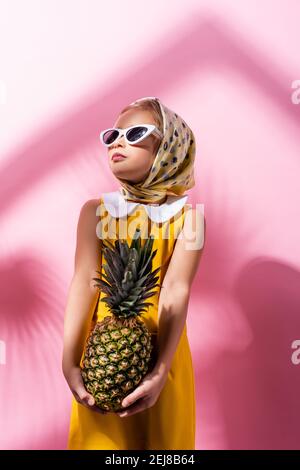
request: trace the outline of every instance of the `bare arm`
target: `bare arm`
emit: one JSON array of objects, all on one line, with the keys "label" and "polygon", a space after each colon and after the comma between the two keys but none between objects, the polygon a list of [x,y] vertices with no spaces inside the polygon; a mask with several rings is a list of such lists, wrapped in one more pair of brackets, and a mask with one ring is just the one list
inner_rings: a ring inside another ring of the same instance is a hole
[{"label": "bare arm", "polygon": [[86,337],[90,326],[91,318],[95,307],[99,292],[94,286],[95,282],[91,279],[98,276],[97,270],[101,271],[101,240],[97,237],[96,230],[97,220],[96,209],[98,204],[98,200],[89,200],[82,206],[79,217],[77,228],[77,237],[74,272],[69,289],[67,303],[65,311],[62,367],[64,375],[72,392],[77,400],[82,404],[94,404],[94,400],[92,396],[88,394],[84,387],[79,369],[80,361]]},{"label": "bare arm", "polygon": [[182,233],[182,237],[176,240],[174,251],[162,284],[159,300],[158,313],[159,317],[158,332],[158,356],[154,371],[166,376],[171,366],[173,357],[178,345],[186,321],[190,292],[191,287],[201,258],[205,235],[205,219],[203,214],[196,209],[191,209],[186,212],[184,227]]}]

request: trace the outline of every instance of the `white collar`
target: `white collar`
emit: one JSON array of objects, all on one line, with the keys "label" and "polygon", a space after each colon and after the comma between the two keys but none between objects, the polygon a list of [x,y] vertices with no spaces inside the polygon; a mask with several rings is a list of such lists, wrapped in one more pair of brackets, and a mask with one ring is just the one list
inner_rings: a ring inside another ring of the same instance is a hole
[{"label": "white collar", "polygon": [[102,193],[103,202],[106,209],[113,217],[122,217],[131,213],[135,208],[137,206],[141,205],[146,211],[150,219],[154,222],[164,222],[168,220],[183,208],[188,197],[188,195],[182,196],[173,196],[169,195],[164,203],[156,206],[134,202],[127,201],[118,190],[112,192]]}]

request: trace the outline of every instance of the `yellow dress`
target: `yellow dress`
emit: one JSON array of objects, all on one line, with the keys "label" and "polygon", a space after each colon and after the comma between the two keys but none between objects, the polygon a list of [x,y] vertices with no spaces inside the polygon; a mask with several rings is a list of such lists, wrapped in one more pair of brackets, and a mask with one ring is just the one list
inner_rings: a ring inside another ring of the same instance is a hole
[{"label": "yellow dress", "polygon": [[[67,449],[85,450],[90,449],[131,450],[195,450],[195,396],[193,363],[185,324],[177,349],[174,355],[165,385],[157,401],[152,407],[128,417],[121,417],[114,413],[102,414],[90,410],[72,398],[70,425]],[[183,227],[185,212],[187,196],[169,196],[166,202],[159,206],[152,206],[126,201],[117,191],[109,193],[102,193],[99,206],[99,222],[97,226],[97,234],[109,231],[108,240],[114,243],[116,236],[121,239],[126,238],[130,245],[136,227],[139,226],[141,230],[142,244],[149,233],[154,234],[153,250],[158,249],[153,259],[152,269],[161,268],[158,281],[161,285],[178,236]],[[146,300],[154,304],[141,316],[154,338],[158,328],[158,313],[159,287],[156,287],[154,296]],[[93,328],[96,321],[100,321],[110,313],[105,302],[99,302],[92,317],[90,328]],[[100,299],[106,294],[101,290]],[[100,261],[103,265],[103,253]],[[128,224],[124,230],[124,222]],[[98,270],[103,273],[102,267]]]}]

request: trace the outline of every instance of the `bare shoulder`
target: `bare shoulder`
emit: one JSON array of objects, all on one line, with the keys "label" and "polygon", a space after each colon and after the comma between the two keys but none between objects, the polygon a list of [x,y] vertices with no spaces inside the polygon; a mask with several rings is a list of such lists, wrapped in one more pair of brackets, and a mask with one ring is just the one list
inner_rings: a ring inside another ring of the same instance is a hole
[{"label": "bare shoulder", "polygon": [[96,216],[96,212],[98,205],[99,207],[100,200],[98,199],[89,199],[83,204],[81,208],[81,212],[87,213],[89,214],[94,213]]},{"label": "bare shoulder", "polygon": [[100,202],[99,199],[89,199],[81,206],[78,223],[78,229],[90,234],[95,235],[95,228],[98,222],[99,216],[99,212],[98,210]]},{"label": "bare shoulder", "polygon": [[101,258],[99,247],[99,240],[97,237],[97,233],[96,229],[97,225],[98,217],[96,213],[99,200],[95,199],[89,199],[81,207],[77,227],[77,236],[75,258],[75,272],[83,276],[89,283],[95,269],[99,265]]},{"label": "bare shoulder", "polygon": [[92,219],[96,218],[97,214],[97,210],[99,206],[100,202],[99,199],[89,199],[83,204],[80,210],[80,216],[83,216],[84,218],[88,218],[90,217]]}]

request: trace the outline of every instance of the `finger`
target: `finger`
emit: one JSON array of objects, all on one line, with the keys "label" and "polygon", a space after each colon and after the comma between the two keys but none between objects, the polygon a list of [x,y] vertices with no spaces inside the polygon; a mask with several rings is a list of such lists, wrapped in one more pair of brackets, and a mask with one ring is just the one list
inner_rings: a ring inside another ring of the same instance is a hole
[{"label": "finger", "polygon": [[93,396],[88,394],[82,394],[80,397],[81,400],[85,403],[90,406],[94,406],[95,404],[95,400]]},{"label": "finger", "polygon": [[95,405],[89,405],[88,401],[84,399],[83,400],[78,397],[77,402],[78,400],[78,403],[95,412],[97,412],[101,414],[107,414],[108,412],[104,410]]},{"label": "finger", "polygon": [[81,374],[79,374],[78,379],[78,383],[77,381],[75,392],[78,397],[81,402],[81,404],[86,405],[91,409],[100,413],[105,414],[108,412],[104,410],[103,410],[96,406],[95,402],[95,398],[89,393],[87,391],[84,385],[84,383]]},{"label": "finger", "polygon": [[145,395],[145,389],[142,387],[138,387],[130,394],[126,396],[122,402],[122,407],[126,407],[130,406],[136,401],[139,399],[143,398]]},{"label": "finger", "polygon": [[80,397],[79,392],[74,390],[73,393],[77,402],[86,407],[96,412],[103,414],[107,414],[107,411],[103,410],[97,406],[95,405],[95,401],[94,397],[86,392],[85,391],[85,396],[82,392]]},{"label": "finger", "polygon": [[92,410],[101,414],[105,414],[104,415],[108,413],[108,411],[103,410],[97,406],[95,405],[93,406],[88,406],[88,408]]},{"label": "finger", "polygon": [[77,386],[75,391],[79,397],[79,399],[85,402],[89,405],[91,406],[95,404],[95,400],[93,396],[87,392],[85,388],[84,387],[79,385],[80,386]]},{"label": "finger", "polygon": [[120,417],[127,417],[143,411],[148,408],[147,403],[145,400],[140,400],[140,401],[132,406],[128,409],[117,413]]}]

